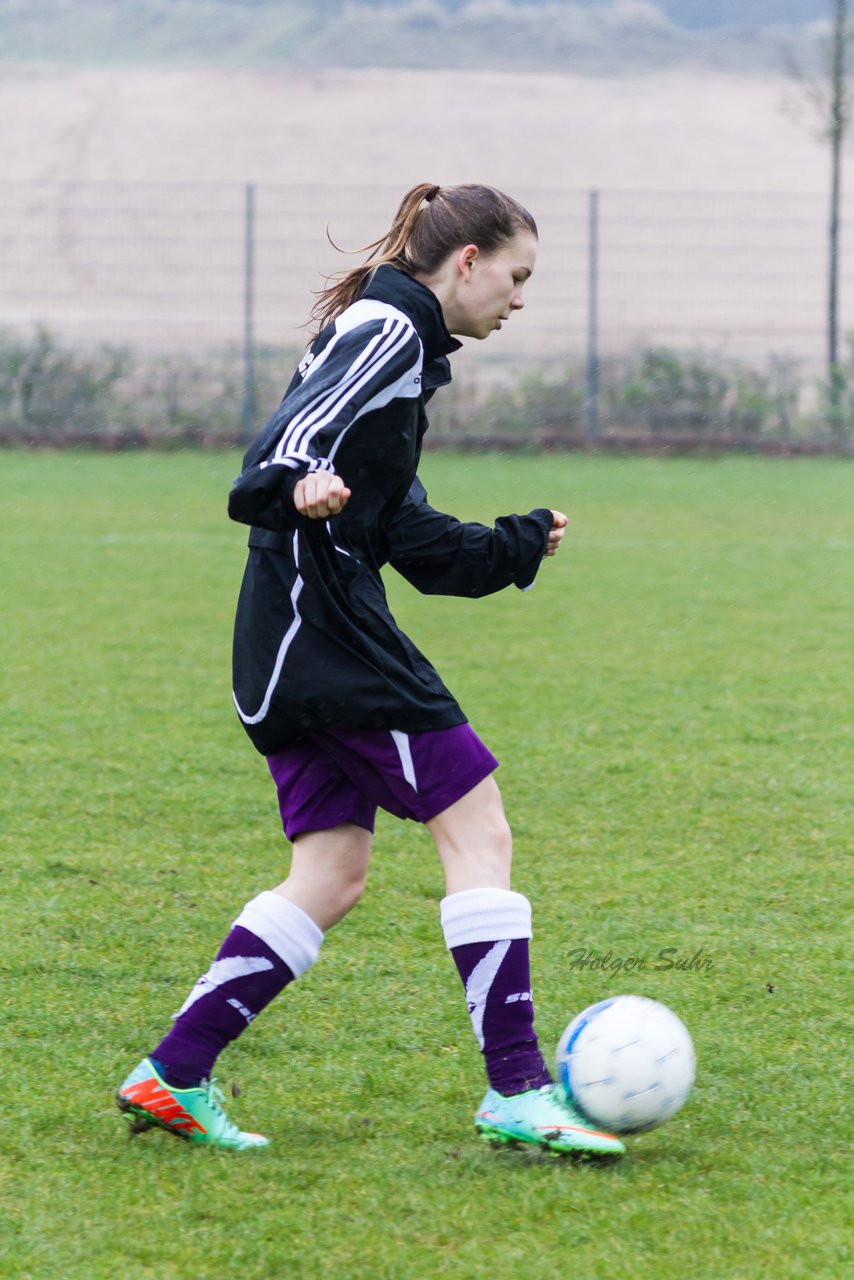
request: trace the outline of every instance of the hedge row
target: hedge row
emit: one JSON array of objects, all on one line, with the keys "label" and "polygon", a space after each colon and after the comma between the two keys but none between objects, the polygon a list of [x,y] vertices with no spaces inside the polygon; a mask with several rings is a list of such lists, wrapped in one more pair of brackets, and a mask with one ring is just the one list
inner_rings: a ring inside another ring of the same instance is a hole
[{"label": "hedge row", "polygon": [[[199,355],[145,353],[107,344],[85,352],[64,344],[42,325],[30,337],[0,330],[0,443],[65,447],[83,444],[108,448],[238,445],[243,438],[244,373],[242,352],[235,346]],[[854,353],[837,371],[833,390],[819,379],[807,384],[796,361],[772,356],[762,369],[704,351],[681,352],[669,347],[649,347],[604,360],[599,371],[598,445],[646,448],[741,447],[792,452],[848,448],[854,437]],[[568,367],[556,372],[525,375],[515,385],[488,392],[471,383],[456,383],[431,405],[431,444],[561,448],[588,445],[583,368]],[[296,350],[262,348],[255,353],[254,399],[259,426],[280,398],[299,354]]]}]

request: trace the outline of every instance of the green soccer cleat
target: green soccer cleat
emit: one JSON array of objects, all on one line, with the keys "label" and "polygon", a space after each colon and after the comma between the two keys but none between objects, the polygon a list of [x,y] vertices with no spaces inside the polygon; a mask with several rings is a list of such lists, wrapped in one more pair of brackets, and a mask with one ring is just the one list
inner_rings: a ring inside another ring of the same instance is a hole
[{"label": "green soccer cleat", "polygon": [[494,1090],[487,1093],[475,1117],[475,1126],[483,1139],[495,1143],[524,1143],[540,1146],[556,1154],[566,1154],[587,1157],[619,1157],[625,1150],[623,1143],[613,1135],[597,1130],[571,1106],[559,1085],[553,1083],[510,1097],[505,1097]]},{"label": "green soccer cleat", "polygon": [[139,1133],[150,1127],[158,1127],[192,1142],[226,1149],[239,1150],[268,1145],[268,1139],[259,1134],[240,1131],[228,1118],[223,1108],[223,1096],[212,1080],[191,1088],[175,1088],[163,1080],[151,1059],[145,1058],[123,1083],[116,1096],[118,1108],[132,1120],[131,1133]]}]

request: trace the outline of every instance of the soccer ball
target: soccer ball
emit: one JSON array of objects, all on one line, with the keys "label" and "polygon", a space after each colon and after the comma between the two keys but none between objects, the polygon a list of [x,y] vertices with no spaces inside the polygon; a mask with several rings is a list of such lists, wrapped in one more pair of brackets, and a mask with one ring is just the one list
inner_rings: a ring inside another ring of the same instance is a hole
[{"label": "soccer ball", "polygon": [[695,1077],[695,1055],[692,1040],[684,1024],[669,1008],[653,1000],[635,995],[621,995],[596,1003],[577,1015],[565,1030],[557,1046],[557,1078],[574,1106],[599,1127],[617,1133],[641,1133],[661,1126],[681,1108],[690,1093]]}]

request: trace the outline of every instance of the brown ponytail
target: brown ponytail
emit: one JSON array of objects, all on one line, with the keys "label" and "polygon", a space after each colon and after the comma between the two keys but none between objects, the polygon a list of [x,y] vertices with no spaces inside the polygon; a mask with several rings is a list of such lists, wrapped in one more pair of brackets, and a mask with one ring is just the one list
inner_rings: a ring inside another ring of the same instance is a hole
[{"label": "brown ponytail", "polygon": [[434,272],[454,249],[473,243],[485,254],[493,253],[522,229],[538,234],[533,216],[518,202],[491,187],[469,184],[445,188],[429,183],[420,183],[404,196],[389,230],[377,240],[355,251],[369,255],[364,263],[342,274],[320,293],[310,316],[316,332],[332,321],[359,297],[372,273],[379,265],[390,264],[411,275]]}]

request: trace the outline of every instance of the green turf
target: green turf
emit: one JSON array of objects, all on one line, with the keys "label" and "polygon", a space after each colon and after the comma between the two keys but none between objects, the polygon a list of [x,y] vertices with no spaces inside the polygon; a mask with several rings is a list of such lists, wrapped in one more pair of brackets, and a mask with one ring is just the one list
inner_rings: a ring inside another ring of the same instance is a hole
[{"label": "green turf", "polygon": [[[4,453],[0,547],[4,629],[2,1055],[0,1275],[35,1280],[217,1280],[589,1277],[840,1277],[848,1271],[843,1150],[850,937],[845,896],[852,809],[852,465],[837,461],[430,457],[423,469],[434,503],[473,519],[550,504],[571,513],[570,540],[533,590],[477,602],[424,600],[403,583],[389,583],[398,618],[433,659],[502,763],[499,777],[515,833],[515,885],[534,900],[533,968],[541,1039],[550,1049],[573,1012],[610,992],[635,990],[670,1003],[693,1031],[699,1080],[687,1108],[665,1129],[632,1140],[620,1165],[602,1170],[479,1145],[471,1123],[483,1086],[477,1050],[437,920],[442,884],[429,838],[416,826],[381,820],[367,899],[326,942],[322,959],[221,1061],[222,1077],[243,1087],[232,1117],[272,1137],[269,1150],[236,1155],[193,1149],[157,1132],[130,1141],[110,1098],[119,1080],[160,1036],[245,899],[283,877],[287,860],[270,785],[229,704],[230,621],[243,561],[244,530],[229,524],[223,508],[236,457],[210,454],[114,456]],[[577,967],[577,950],[646,962],[634,975]],[[699,951],[712,967],[662,968],[661,949],[685,964]]]}]

